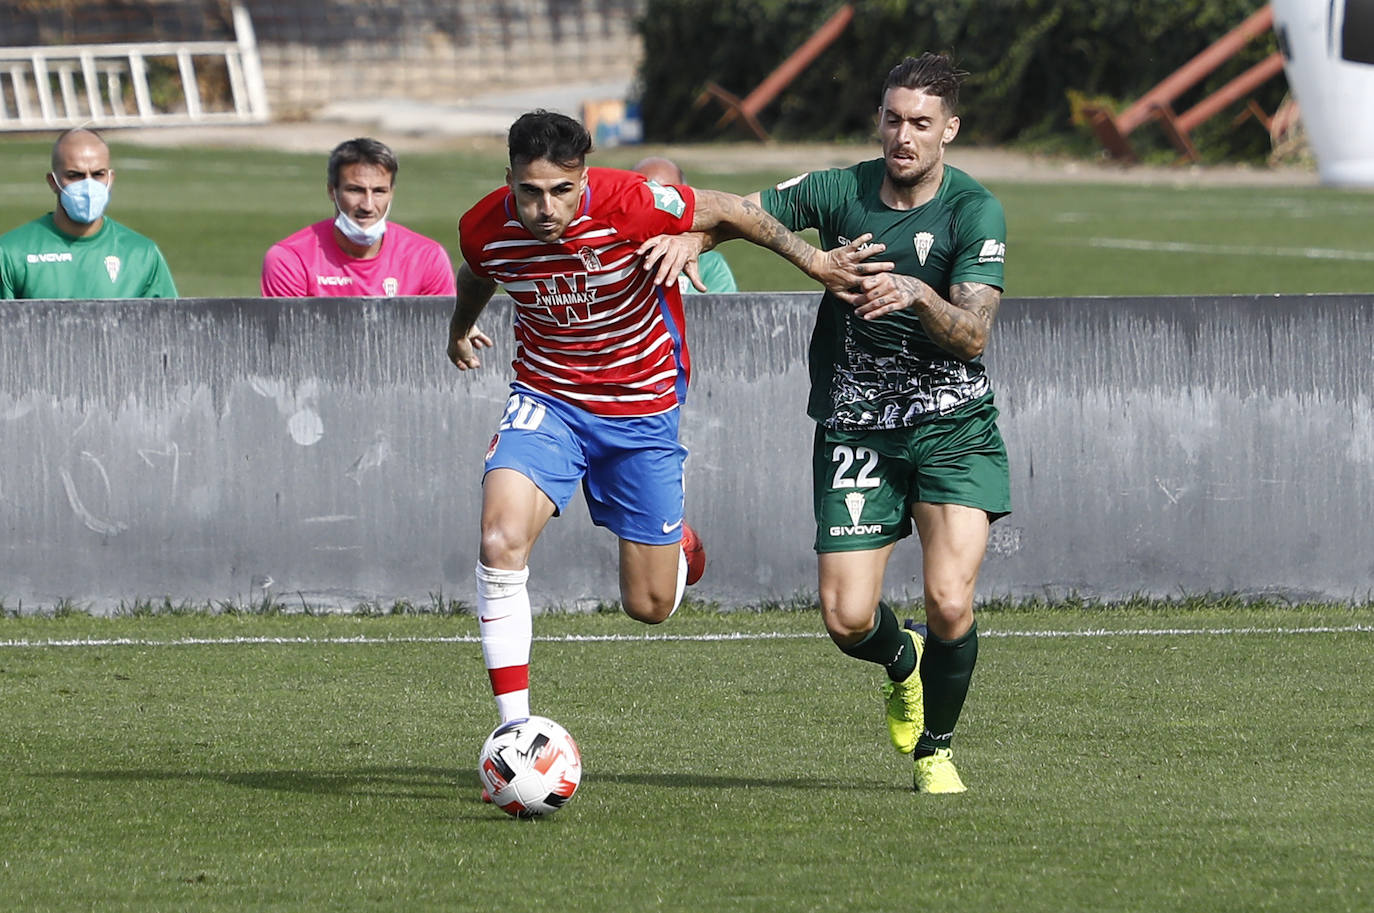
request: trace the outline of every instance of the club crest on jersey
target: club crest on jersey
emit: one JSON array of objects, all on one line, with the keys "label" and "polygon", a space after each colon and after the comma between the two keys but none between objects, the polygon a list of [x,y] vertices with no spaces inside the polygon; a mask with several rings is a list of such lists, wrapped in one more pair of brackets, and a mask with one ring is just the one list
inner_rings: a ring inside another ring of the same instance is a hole
[{"label": "club crest on jersey", "polygon": [[386,297],[392,297],[396,296],[399,288],[399,283],[396,277],[387,276],[383,281],[383,292]]},{"label": "club crest on jersey", "polygon": [[676,217],[680,217],[685,210],[685,202],[681,195],[676,188],[669,186],[664,186],[650,180],[647,185],[654,197],[654,203],[655,207]]},{"label": "club crest on jersey", "polygon": [[577,321],[589,320],[596,293],[589,288],[586,273],[554,275],[546,280],[537,279],[533,281],[535,292],[533,307],[547,309],[556,323],[562,326],[568,326]]},{"label": "club crest on jersey", "polygon": [[112,255],[104,257],[104,264],[111,283],[116,282],[121,268],[121,261],[119,257]]},{"label": "club crest on jersey", "polygon": [[500,438],[500,434],[498,431],[491,439],[484,458],[484,463],[489,462],[495,454]]},{"label": "club crest on jersey", "polygon": [[913,241],[920,265],[925,266],[926,262],[934,243],[935,239],[933,234],[929,232],[919,232],[913,236]]},{"label": "club crest on jersey", "polygon": [[584,267],[589,271],[600,271],[604,268],[596,250],[591,248],[584,247],[578,251],[578,255],[582,262]]}]

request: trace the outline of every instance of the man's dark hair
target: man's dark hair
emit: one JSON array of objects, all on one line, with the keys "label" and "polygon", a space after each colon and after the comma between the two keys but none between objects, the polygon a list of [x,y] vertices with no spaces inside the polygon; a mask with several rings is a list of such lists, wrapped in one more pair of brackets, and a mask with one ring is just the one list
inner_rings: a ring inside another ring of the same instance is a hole
[{"label": "man's dark hair", "polygon": [[948,114],[952,115],[957,109],[960,83],[970,74],[955,67],[949,54],[926,52],[918,58],[907,57],[891,69],[884,84],[880,98],[884,100],[889,89],[896,88],[914,89],[941,98]]},{"label": "man's dark hair", "polygon": [[340,143],[331,153],[328,163],[328,185],[337,189],[339,182],[339,173],[342,166],[363,163],[380,167],[388,172],[394,185],[399,166],[396,156],[388,146],[372,138],[362,137]]},{"label": "man's dark hair", "polygon": [[540,109],[522,115],[512,124],[508,136],[509,163],[514,166],[542,159],[569,169],[583,167],[587,154],[592,151],[592,140],[586,128],[579,121],[564,115]]}]

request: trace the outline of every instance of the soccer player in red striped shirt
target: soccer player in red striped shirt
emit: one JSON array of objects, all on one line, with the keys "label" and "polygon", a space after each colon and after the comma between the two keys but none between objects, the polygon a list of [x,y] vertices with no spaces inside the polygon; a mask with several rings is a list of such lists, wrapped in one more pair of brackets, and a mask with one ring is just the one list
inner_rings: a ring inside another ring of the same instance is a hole
[{"label": "soccer player in red striped shirt", "polygon": [[593,523],[619,536],[621,604],[629,617],[654,625],[668,619],[681,600],[684,586],[699,579],[705,558],[695,534],[683,521],[683,462],[687,451],[678,441],[679,407],[686,399],[690,368],[682,301],[675,279],[686,257],[644,244],[652,237],[720,226],[780,254],[826,286],[847,289],[883,268],[858,250],[863,240],[823,253],[791,233],[759,207],[732,194],[650,182],[638,173],[586,166],[592,140],[580,122],[559,114],[536,110],[519,118],[509,130],[507,185],[492,191],[460,219],[462,257],[447,354],[460,370],[479,368],[478,349],[492,345],[475,321],[500,284],[514,300],[516,350],[512,393],[486,456],[477,583],[479,625],[484,658],[502,722],[528,716],[531,613],[526,586],[530,550],[549,520],[565,508],[580,483]]}]

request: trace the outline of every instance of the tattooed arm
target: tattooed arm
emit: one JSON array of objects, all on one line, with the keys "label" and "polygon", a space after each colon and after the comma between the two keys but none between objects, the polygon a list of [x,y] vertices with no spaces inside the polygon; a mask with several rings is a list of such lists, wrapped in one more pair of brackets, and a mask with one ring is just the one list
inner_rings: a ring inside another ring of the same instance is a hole
[{"label": "tattooed arm", "polygon": [[655,282],[675,281],[678,271],[695,258],[695,251],[707,249],[728,238],[743,238],[777,253],[845,300],[856,303],[859,297],[855,290],[863,277],[872,277],[892,268],[892,263],[869,260],[885,249],[881,244],[864,245],[872,235],[863,235],[850,244],[828,251],[821,251],[789,230],[760,206],[756,200],[718,191],[698,189],[691,234],[679,236],[680,240],[651,239],[639,251],[645,258],[645,268],[656,271]]},{"label": "tattooed arm", "polygon": [[955,356],[966,361],[981,355],[986,348],[992,325],[1000,305],[1001,289],[979,282],[955,283],[950,289],[948,302],[929,285],[915,277],[886,273],[865,278],[861,283],[863,302],[856,309],[856,314],[866,319],[875,319],[899,310],[908,309],[916,312],[924,329],[934,342]]}]

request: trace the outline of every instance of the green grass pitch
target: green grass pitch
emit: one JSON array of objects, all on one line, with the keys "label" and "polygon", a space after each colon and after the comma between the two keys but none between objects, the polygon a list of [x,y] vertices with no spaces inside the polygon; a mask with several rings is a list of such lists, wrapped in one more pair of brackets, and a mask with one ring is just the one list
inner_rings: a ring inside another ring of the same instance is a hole
[{"label": "green grass pitch", "polygon": [[948,798],[912,794],[909,761],[886,746],[876,669],[843,657],[822,637],[815,611],[719,612],[692,606],[661,628],[644,628],[616,613],[536,618],[534,707],[568,726],[583,748],[585,779],[572,804],[549,819],[521,823],[478,801],[475,754],[495,719],[471,616],[0,618],[0,835],[0,896],[13,911],[204,911],[877,911],[911,909],[1051,911],[1362,911],[1374,896],[1373,665],[1374,609],[1363,607],[1258,608],[1199,601],[1173,606],[984,611],[979,669],[954,748],[971,792]]},{"label": "green grass pitch", "polygon": [[[1374,285],[1374,194],[1318,188],[1064,183],[985,181],[1006,205],[1009,230],[1007,296],[1293,294],[1330,292],[1367,293]],[[325,155],[237,149],[144,147],[120,143],[117,131],[110,134],[116,174],[110,215],[157,240],[168,260],[181,293],[189,297],[256,296],[262,256],[269,244],[332,212],[325,194]],[[456,219],[486,191],[502,182],[506,163],[498,152],[403,153],[393,216],[397,221],[439,240],[458,261]],[[51,209],[55,200],[44,184],[50,146],[47,141],[0,139],[0,233]],[[723,246],[744,291],[813,289],[808,279],[778,257],[740,240]],[[691,178],[697,185],[743,193],[758,190],[792,175],[693,167]],[[644,150],[626,146],[594,153],[591,163],[628,168]],[[878,154],[873,143],[854,146],[854,161]]]},{"label": "green grass pitch", "polygon": [[[1182,606],[984,611],[981,663],[955,748],[971,793],[942,799],[911,794],[909,763],[886,747],[873,669],[841,657],[823,638],[815,611],[717,614],[697,606],[652,631],[613,613],[536,619],[535,708],[567,725],[583,749],[587,775],[572,805],[547,821],[515,822],[477,800],[476,751],[495,720],[470,616],[320,618],[225,614],[104,619],[0,616],[0,909],[20,911],[756,911],[1295,911],[1364,911],[1374,906],[1373,665],[1374,608],[1259,609],[1202,600]],[[1374,284],[1374,196],[1326,189],[988,182],[1009,212],[1008,296],[1368,293]],[[322,154],[126,146],[115,132],[113,216],[159,241],[184,296],[255,296],[262,253],[270,243],[327,214]],[[403,154],[394,218],[443,242],[457,260],[456,217],[504,174],[499,154]],[[48,210],[47,141],[0,139],[0,232]],[[725,248],[744,290],[808,290],[806,279],[772,255],[735,241]],[[692,168],[695,184],[747,193],[791,175]],[[777,633],[777,638],[704,640],[584,639]],[[639,150],[606,150],[595,163],[628,166]]]}]

